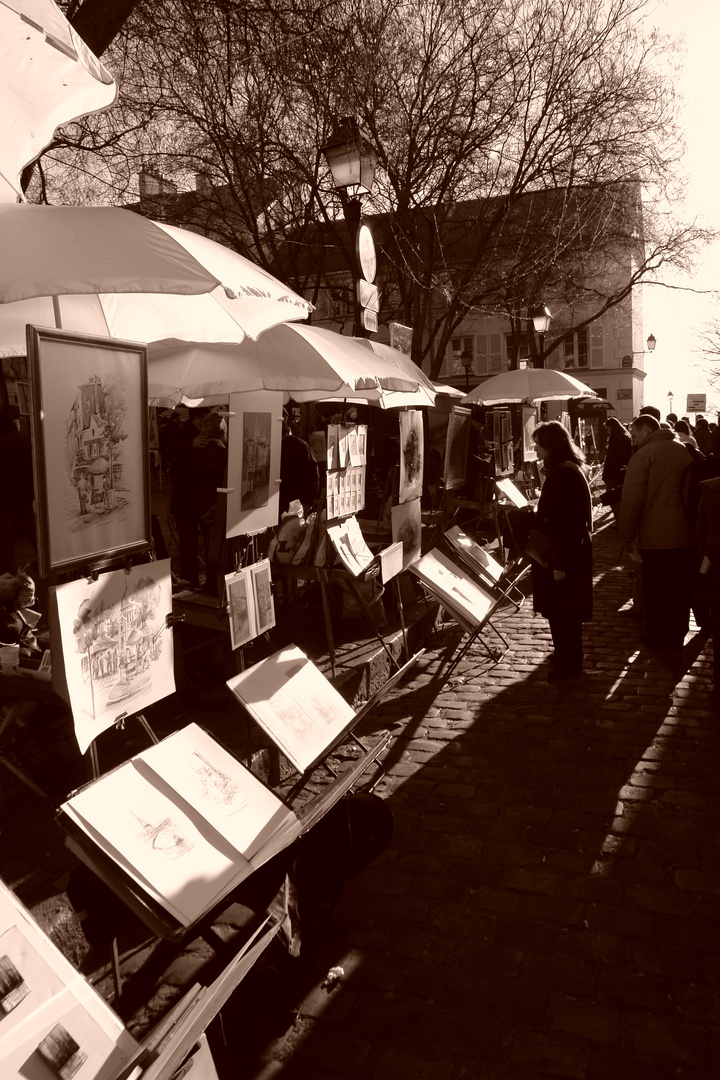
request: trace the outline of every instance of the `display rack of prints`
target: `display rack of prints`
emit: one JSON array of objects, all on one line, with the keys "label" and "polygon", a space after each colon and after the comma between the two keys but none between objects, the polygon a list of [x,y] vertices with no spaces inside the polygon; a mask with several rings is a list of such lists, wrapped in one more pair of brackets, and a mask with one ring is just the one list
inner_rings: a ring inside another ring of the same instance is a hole
[{"label": "display rack of prints", "polygon": [[326,515],[328,522],[360,512],[365,507],[365,494],[367,455],[367,425],[332,425],[328,426],[327,443],[326,508]]}]

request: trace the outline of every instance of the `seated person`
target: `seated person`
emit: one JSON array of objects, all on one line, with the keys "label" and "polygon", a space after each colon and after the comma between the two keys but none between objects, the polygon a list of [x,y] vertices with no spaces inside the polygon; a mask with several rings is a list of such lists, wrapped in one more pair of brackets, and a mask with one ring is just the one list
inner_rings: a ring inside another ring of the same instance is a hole
[{"label": "seated person", "polygon": [[31,620],[25,612],[35,601],[35,585],[33,579],[21,569],[15,576],[15,583],[11,592],[8,582],[8,590],[0,600],[0,642],[7,645],[20,644],[20,656],[40,656],[43,651],[37,640],[34,630],[35,620]]}]

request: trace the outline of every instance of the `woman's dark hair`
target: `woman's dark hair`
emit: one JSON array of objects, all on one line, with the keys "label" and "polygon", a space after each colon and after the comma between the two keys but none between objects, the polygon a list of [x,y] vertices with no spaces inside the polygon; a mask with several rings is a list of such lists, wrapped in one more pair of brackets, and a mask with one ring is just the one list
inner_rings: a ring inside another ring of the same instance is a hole
[{"label": "woman's dark hair", "polygon": [[548,456],[545,460],[545,466],[551,468],[569,461],[581,465],[585,460],[585,456],[572,440],[566,428],[558,421],[547,421],[537,425],[533,432],[533,439],[544,449],[548,452]]},{"label": "woman's dark hair", "polygon": [[690,434],[689,426],[688,426],[687,422],[681,419],[677,421],[674,425],[674,430],[683,434],[688,435]]}]

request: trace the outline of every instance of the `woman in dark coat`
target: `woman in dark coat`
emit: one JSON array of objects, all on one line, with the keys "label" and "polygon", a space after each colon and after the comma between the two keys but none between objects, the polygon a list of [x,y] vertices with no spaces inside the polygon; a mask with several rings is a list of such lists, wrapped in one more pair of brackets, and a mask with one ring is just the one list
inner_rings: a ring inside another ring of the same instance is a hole
[{"label": "woman in dark coat", "polygon": [[532,567],[534,609],[549,620],[555,650],[554,657],[555,665],[550,677],[554,679],[572,677],[582,670],[582,623],[592,619],[592,513],[589,487],[581,465],[584,459],[582,453],[571,440],[566,428],[556,420],[537,425],[533,434],[538,456],[543,465],[545,476],[537,511],[535,526],[549,541],[548,565],[544,567],[534,560]]},{"label": "woman in dark coat", "polygon": [[605,423],[609,436],[605,460],[602,475],[603,482],[608,489],[621,487],[623,482],[625,469],[628,463],[632,449],[632,440],[629,433],[616,417],[608,417]]}]

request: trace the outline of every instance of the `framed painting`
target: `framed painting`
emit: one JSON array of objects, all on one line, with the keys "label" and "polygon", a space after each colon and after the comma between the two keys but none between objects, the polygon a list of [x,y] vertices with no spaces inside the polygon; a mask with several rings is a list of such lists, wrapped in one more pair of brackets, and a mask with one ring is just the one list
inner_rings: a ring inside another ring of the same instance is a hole
[{"label": "framed painting", "polygon": [[27,328],[31,407],[31,425],[38,528],[38,561],[40,576],[110,564],[113,560],[146,551],[151,545],[149,485],[147,366],[145,345],[31,326]]},{"label": "framed painting", "polygon": [[522,409],[522,436],[523,462],[531,462],[537,460],[537,453],[533,438],[533,434],[534,430],[537,425],[537,410],[533,407],[524,406]]},{"label": "framed painting", "polygon": [[510,410],[500,409],[492,413],[495,469],[495,476],[510,476],[514,471],[513,441],[512,432],[512,418]]},{"label": "framed painting", "polygon": [[467,474],[467,465],[471,417],[471,409],[458,406],[454,406],[449,418],[446,439],[444,471],[445,490],[461,487],[465,482]]},{"label": "framed painting", "polygon": [[250,567],[252,574],[253,591],[255,600],[256,635],[259,636],[273,627],[276,623],[272,588],[270,561],[266,559]]},{"label": "framed painting", "polygon": [[424,452],[423,423],[421,410],[407,410],[400,413],[400,464],[399,497],[400,503],[408,502],[420,497],[422,492]]},{"label": "framed painting", "polygon": [[229,617],[231,644],[233,650],[239,647],[256,637],[255,624],[255,607],[254,603],[251,573],[249,567],[225,576],[225,585]]},{"label": "framed painting", "polygon": [[228,538],[261,530],[278,523],[279,513],[279,490],[282,429],[283,395],[281,391],[258,391],[230,395],[230,413],[228,427],[228,480],[226,534]]}]

